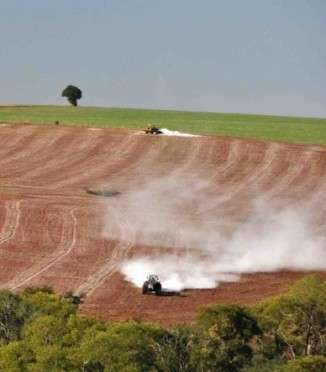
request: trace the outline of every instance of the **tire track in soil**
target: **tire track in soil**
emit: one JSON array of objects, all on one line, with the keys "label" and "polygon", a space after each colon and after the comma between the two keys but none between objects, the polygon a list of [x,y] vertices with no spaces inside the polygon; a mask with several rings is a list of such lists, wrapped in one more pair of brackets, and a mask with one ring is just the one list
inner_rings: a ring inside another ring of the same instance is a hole
[{"label": "tire track in soil", "polygon": [[95,139],[82,133],[74,137],[70,132],[66,139],[68,143],[61,147],[60,152],[55,152],[56,156],[51,159],[33,172],[34,173],[28,175],[29,180],[36,182],[40,185],[54,186],[54,182],[57,182],[56,176],[64,174],[65,179],[67,178],[67,174],[75,168],[80,168],[82,162],[88,158],[90,152],[98,146],[98,142],[93,140]]},{"label": "tire track in soil", "polygon": [[322,157],[319,153],[315,153],[312,165],[307,162],[306,167],[307,168],[306,173],[304,176],[305,182],[298,182],[295,188],[295,191],[299,196],[303,194],[309,194],[313,195],[319,192],[318,191],[326,186],[325,180],[326,174],[326,163]]},{"label": "tire track in soil", "polygon": [[[1,125],[0,129],[6,133],[8,137],[5,142],[1,141],[0,154],[0,166],[5,161],[9,160],[13,157],[17,157],[17,151],[20,152],[19,148],[20,149],[25,149],[25,146],[32,142],[37,135],[37,129],[29,127],[20,128],[20,131],[17,135],[16,128],[12,127],[7,127],[3,128]],[[1,138],[5,140],[5,135],[2,134]]]},{"label": "tire track in soil", "polygon": [[[38,172],[39,169],[43,169],[51,160],[56,159],[58,155],[56,149],[60,148],[62,143],[67,135],[58,132],[56,133],[50,133],[47,137],[38,139],[33,140],[33,144],[38,150],[18,162],[14,162],[13,167],[7,166],[7,173],[6,177],[10,176],[12,180],[16,179],[22,183],[30,183],[32,178],[33,174]],[[38,146],[38,141],[41,142]],[[49,139],[47,142],[48,137]]]},{"label": "tire track in soil", "polygon": [[[293,184],[290,191],[294,193],[296,186],[295,184],[297,179],[300,180],[298,187],[304,190],[306,183],[310,182],[310,178],[305,177],[304,182],[303,181],[302,172],[308,167],[308,172],[312,172],[311,168],[315,166],[311,161],[314,154],[310,151],[301,151],[297,160],[298,163],[291,167],[289,165],[286,172],[282,172],[282,177],[278,177],[273,180],[273,172],[278,166],[281,160],[276,155],[283,146],[279,143],[270,143],[267,149],[265,149],[265,155],[260,166],[253,170],[253,172],[246,177],[244,181],[238,182],[233,186],[226,187],[227,193],[223,193],[220,198],[213,198],[209,208],[204,210],[201,210],[200,213],[208,213],[222,204],[228,202],[237,197],[243,191],[250,191],[250,186],[257,190],[256,195],[262,195],[264,200],[272,200],[287,192],[290,185]],[[260,187],[255,184],[262,184],[273,181],[272,186],[268,191],[260,190]],[[288,159],[289,164],[293,163],[293,158]]]},{"label": "tire track in soil", "polygon": [[[294,154],[290,151],[286,151],[288,166],[281,173],[281,177],[272,178],[274,173],[282,163],[283,156],[278,153],[288,150],[289,145],[271,142],[268,147],[263,162],[246,180],[236,184],[235,188],[231,187],[226,188],[227,193],[231,193],[226,197],[222,196],[218,202],[214,203],[216,199],[213,198],[209,208],[204,210],[204,214],[214,213],[217,207],[229,208],[231,203],[236,204],[245,199],[247,203],[250,202],[247,208],[251,209],[256,196],[241,194],[241,191],[245,191],[251,187],[256,190],[255,195],[261,195],[264,201],[269,201],[277,204],[280,198],[285,197],[287,198],[281,202],[282,208],[293,206],[293,201],[298,199],[298,195],[305,195],[305,201],[301,201],[307,205],[312,205],[312,199],[322,184],[321,178],[322,172],[321,173],[323,155],[317,150],[312,149],[307,151],[305,148],[299,148],[294,147]],[[264,191],[263,187],[259,187],[266,182],[271,183],[271,187]],[[234,220],[232,224],[235,227],[240,224],[243,217],[238,221]],[[237,207],[237,217],[241,215]]]},{"label": "tire track in soil", "polygon": [[[111,167],[112,163],[107,161],[115,153],[122,151],[129,153],[129,162],[132,162],[132,155],[137,145],[137,141],[131,141],[133,140],[132,136],[127,136],[118,142],[113,144],[109,151],[101,151],[101,142],[97,142],[96,148],[99,148],[98,153],[85,159],[85,161],[79,164],[78,167],[80,169],[86,169],[86,172],[77,171],[69,173],[69,178],[66,177],[55,181],[51,187],[52,188],[62,188],[69,185],[78,184],[82,182],[89,182],[90,178],[95,183],[98,177],[103,178],[103,174],[107,174],[107,168]],[[101,139],[104,146],[106,140],[105,138]]]},{"label": "tire track in soil", "polygon": [[4,225],[0,234],[0,244],[6,243],[7,242],[13,238],[17,230],[19,224],[20,214],[20,207],[21,201],[10,201],[5,204],[6,212],[5,220]]},{"label": "tire track in soil", "polygon": [[[84,283],[79,286],[75,291],[76,294],[79,295],[83,294],[89,297],[95,290],[105,282],[110,279],[111,276],[118,271],[122,261],[126,258],[132,246],[132,242],[118,241],[114,246],[111,256],[107,259],[105,263],[91,275],[87,279]],[[113,206],[113,217],[117,225],[122,232],[124,230],[124,226],[128,225],[128,221],[125,216],[121,216]]]},{"label": "tire track in soil", "polygon": [[[266,170],[271,167],[275,159],[274,155],[280,145],[276,143],[267,144],[267,148],[264,148],[262,158],[256,166],[252,166],[247,175],[243,176],[240,181],[231,184],[227,187],[223,187],[220,191],[220,195],[218,196],[213,195],[209,202],[208,206],[199,209],[198,214],[204,214],[214,210],[222,204],[227,202],[235,198],[242,192],[247,192],[259,182],[266,174]],[[207,188],[195,190],[200,193],[216,191],[219,187],[219,180],[223,181],[223,177],[225,176],[225,172],[233,167],[239,168],[239,158],[240,154],[234,151],[233,159],[230,163],[221,169],[217,168],[216,173],[211,179]],[[250,146],[249,148],[249,156],[250,154]]]},{"label": "tire track in soil", "polygon": [[32,266],[28,269],[23,271],[17,275],[13,280],[8,283],[4,284],[2,287],[8,288],[14,290],[23,286],[27,283],[39,276],[48,270],[54,265],[66,256],[70,254],[73,249],[75,245],[76,240],[76,236],[77,220],[74,211],[77,207],[74,207],[65,214],[64,219],[67,219],[63,225],[63,230],[61,246],[59,245],[58,249],[52,254],[48,255],[43,259],[39,262]]},{"label": "tire track in soil", "polygon": [[[162,157],[169,149],[164,150],[168,143],[168,139],[161,137],[164,142],[159,143],[160,146],[153,146],[151,151],[141,158],[139,160],[134,166],[132,170],[134,173],[134,178],[137,183],[137,188],[141,188],[145,184],[151,183],[165,177],[174,178],[184,176],[192,176],[194,167],[196,165],[197,159],[201,149],[200,143],[197,141],[192,142],[192,147],[187,148],[187,152],[183,154],[181,164],[173,164],[172,166],[158,167],[157,164],[163,164]],[[179,151],[179,146],[176,150]],[[126,174],[130,177],[130,174]]]},{"label": "tire track in soil", "polygon": [[39,146],[35,146],[35,142],[36,143],[41,140],[40,134],[36,128],[28,128],[31,129],[29,134],[21,138],[11,150],[5,154],[4,153],[0,159],[0,166],[3,167],[8,166],[14,163],[14,166],[18,162],[22,160],[24,161],[35,154],[37,154],[39,150]]},{"label": "tire track in soil", "polygon": [[271,200],[274,198],[278,198],[281,194],[290,189],[292,190],[289,186],[299,178],[301,183],[304,183],[305,180],[300,177],[301,174],[304,170],[306,162],[309,162],[313,154],[311,151],[303,151],[298,155],[300,156],[295,158],[291,157],[289,159],[289,166],[286,173],[276,181],[275,181],[270,189],[264,193],[264,200]]}]

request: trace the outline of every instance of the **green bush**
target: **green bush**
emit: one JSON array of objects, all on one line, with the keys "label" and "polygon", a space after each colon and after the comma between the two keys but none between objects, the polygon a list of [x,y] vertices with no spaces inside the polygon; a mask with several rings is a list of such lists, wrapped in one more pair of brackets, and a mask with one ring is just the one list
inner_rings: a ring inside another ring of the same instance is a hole
[{"label": "green bush", "polygon": [[250,362],[253,355],[251,344],[256,336],[260,335],[261,332],[254,317],[250,313],[247,309],[236,305],[218,305],[209,308],[203,311],[199,318],[199,325],[202,331],[198,353],[198,364],[206,371],[237,371]]},{"label": "green bush", "polygon": [[255,309],[255,313],[259,324],[263,331],[262,346],[261,351],[267,355],[273,356],[277,355],[285,357],[287,359],[293,359],[299,356],[316,355],[326,353],[326,281],[315,275],[309,275],[296,283],[284,294],[268,299],[260,304]]},{"label": "green bush", "polygon": [[49,288],[33,288],[16,295],[8,291],[0,291],[0,371],[88,371],[161,372],[244,371],[248,372],[291,371],[326,371],[325,363],[325,338],[326,300],[325,281],[315,275],[304,278],[293,285],[283,294],[273,297],[250,309],[235,305],[218,305],[207,308],[200,314],[197,324],[189,326],[177,326],[167,330],[157,325],[132,322],[109,324],[87,316],[77,314],[78,302],[72,295],[62,296],[56,294]]},{"label": "green bush", "polygon": [[325,356],[317,355],[314,356],[310,356],[298,358],[294,360],[289,361],[285,366],[280,367],[277,371],[278,372],[326,372],[326,358]]}]

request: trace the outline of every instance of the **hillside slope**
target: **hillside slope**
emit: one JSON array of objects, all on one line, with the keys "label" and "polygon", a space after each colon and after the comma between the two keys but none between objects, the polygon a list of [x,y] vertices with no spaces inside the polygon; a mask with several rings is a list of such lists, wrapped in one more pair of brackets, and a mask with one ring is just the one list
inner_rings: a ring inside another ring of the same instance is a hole
[{"label": "hillside slope", "polygon": [[[88,295],[81,310],[111,319],[139,318],[170,324],[192,321],[202,306],[212,303],[233,301],[250,304],[285,288],[289,282],[302,275],[302,270],[290,271],[286,264],[264,272],[265,265],[256,268],[253,275],[249,267],[237,282],[234,276],[217,280],[221,283],[217,288],[187,290],[183,296],[145,296],[121,273],[121,263],[132,258],[148,256],[159,260],[166,254],[177,258],[179,266],[191,256],[200,267],[200,260],[207,260],[208,250],[202,251],[200,246],[206,235],[215,240],[214,231],[225,240],[230,239],[249,221],[253,221],[254,227],[266,222],[253,218],[257,200],[262,199],[276,211],[295,207],[295,211],[306,209],[309,203],[311,232],[323,240],[326,223],[326,147],[309,146],[208,136],[189,137],[149,136],[134,130],[123,130],[31,125],[0,125],[0,268],[0,287],[17,290],[36,285],[50,285],[60,292],[71,291]],[[116,197],[103,197],[87,194],[86,189],[120,192]],[[272,217],[272,224],[267,224],[268,232],[278,234],[277,221]],[[203,233],[190,240],[181,235],[197,229]],[[161,219],[162,228],[155,231],[157,219]],[[215,251],[214,241],[204,243]],[[142,236],[142,223],[148,234]],[[240,274],[241,268],[234,275]]]}]

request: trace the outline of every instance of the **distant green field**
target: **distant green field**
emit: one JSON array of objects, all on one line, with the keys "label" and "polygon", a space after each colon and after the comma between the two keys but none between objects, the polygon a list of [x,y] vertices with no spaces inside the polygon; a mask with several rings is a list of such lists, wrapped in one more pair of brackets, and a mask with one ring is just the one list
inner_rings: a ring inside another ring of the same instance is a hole
[{"label": "distant green field", "polygon": [[51,124],[58,120],[61,124],[85,126],[128,128],[138,129],[142,128],[148,123],[169,129],[198,134],[210,134],[283,141],[295,143],[318,144],[326,145],[326,119],[255,115],[212,113],[137,109],[117,108],[77,107],[45,106],[0,106],[0,122],[13,123],[28,123]]}]

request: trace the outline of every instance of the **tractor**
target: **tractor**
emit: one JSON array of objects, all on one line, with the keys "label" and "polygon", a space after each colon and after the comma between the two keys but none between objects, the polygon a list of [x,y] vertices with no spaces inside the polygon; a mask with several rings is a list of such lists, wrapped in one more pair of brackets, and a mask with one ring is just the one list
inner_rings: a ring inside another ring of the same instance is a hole
[{"label": "tractor", "polygon": [[144,128],[144,132],[147,134],[152,134],[156,135],[164,133],[160,130],[160,129],[154,126],[149,125],[145,130]]},{"label": "tractor", "polygon": [[155,293],[156,295],[160,295],[162,290],[162,286],[158,276],[156,275],[150,275],[146,278],[148,279],[143,283],[142,289],[142,293],[144,294],[151,293]]}]

